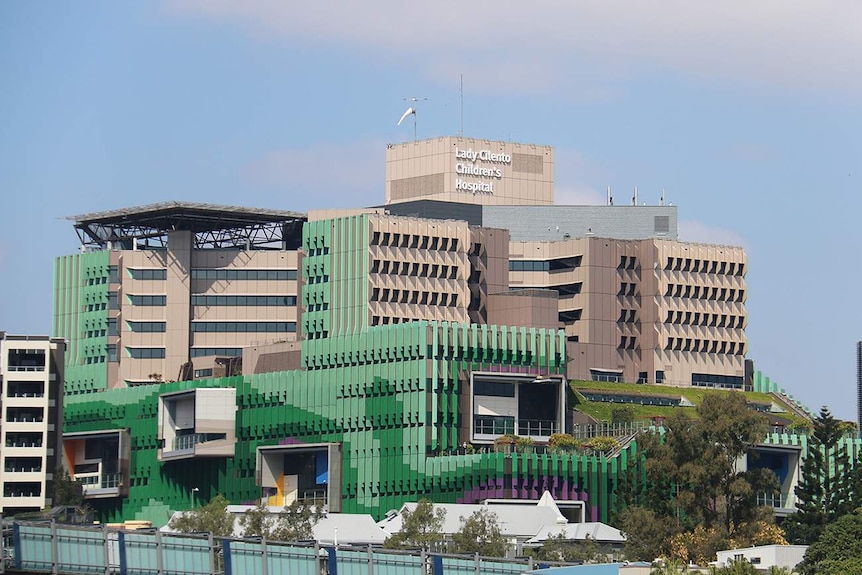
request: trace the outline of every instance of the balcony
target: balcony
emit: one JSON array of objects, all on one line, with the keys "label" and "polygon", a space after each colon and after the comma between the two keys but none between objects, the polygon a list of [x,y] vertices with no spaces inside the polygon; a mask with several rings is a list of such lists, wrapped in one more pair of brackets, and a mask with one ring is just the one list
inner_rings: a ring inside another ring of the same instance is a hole
[{"label": "balcony", "polygon": [[536,438],[546,438],[557,432],[557,422],[552,420],[531,420],[523,419],[518,421],[518,435]]},{"label": "balcony", "polygon": [[92,498],[113,497],[119,495],[119,491],[122,486],[122,474],[118,473],[109,473],[101,475],[97,473],[93,474],[76,474],[75,480],[82,485],[84,498]]},{"label": "balcony", "polygon": [[123,429],[63,434],[63,439],[66,462],[73,479],[82,485],[84,499],[116,498],[128,495],[128,487],[130,448],[130,440],[127,431]]},{"label": "balcony", "polygon": [[158,436],[161,446],[158,452],[159,461],[165,462],[186,459],[210,457],[233,457],[235,450],[235,430],[236,390],[232,388],[200,388],[181,392],[164,394],[159,399],[159,413]]}]

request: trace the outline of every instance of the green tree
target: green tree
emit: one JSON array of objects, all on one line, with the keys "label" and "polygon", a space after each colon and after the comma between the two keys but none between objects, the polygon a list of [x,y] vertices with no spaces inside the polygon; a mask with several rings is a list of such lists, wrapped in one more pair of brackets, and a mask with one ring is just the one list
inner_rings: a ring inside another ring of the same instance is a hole
[{"label": "green tree", "polygon": [[616,516],[617,524],[628,536],[626,555],[629,559],[648,560],[662,556],[689,561],[697,557],[712,557],[733,538],[734,542],[744,544],[764,538],[781,542],[780,531],[774,529],[773,515],[757,505],[757,494],[775,492],[779,486],[773,472],[763,469],[737,470],[737,461],[748,454],[753,446],[765,437],[768,422],[764,416],[748,408],[743,393],[708,393],[697,409],[697,419],[677,411],[665,420],[663,437],[654,432],[638,436],[637,445],[644,454],[644,466],[647,482],[644,491],[634,490],[626,476],[618,487],[621,503],[635,502]]},{"label": "green tree", "polygon": [[506,540],[502,535],[496,514],[487,509],[476,511],[467,518],[461,518],[461,528],[452,536],[455,552],[460,553],[478,553],[483,556],[492,557],[503,557],[506,552]]},{"label": "green tree", "polygon": [[756,567],[746,560],[742,559],[743,560],[732,560],[725,566],[711,571],[711,575],[759,575],[760,573]]},{"label": "green tree", "polygon": [[242,531],[244,537],[262,537],[266,539],[282,541],[306,541],[314,538],[313,528],[324,515],[321,509],[296,500],[276,513],[272,513],[265,504],[260,503],[252,509],[246,512],[240,520]]},{"label": "green tree", "polygon": [[810,545],[805,554],[803,562],[796,568],[804,575],[845,575],[853,573],[862,573],[862,508],[858,508],[855,512],[844,515],[825,527],[819,539]]},{"label": "green tree", "polygon": [[797,511],[785,520],[783,526],[787,534],[787,540],[795,544],[810,544],[816,541],[827,525],[854,508],[854,482],[858,484],[860,466],[856,466],[855,473],[850,472],[850,459],[845,446],[840,443],[844,433],[840,421],[834,418],[828,408],[824,406],[813,423],[813,431],[809,439],[808,451],[802,466],[802,476],[795,490]]},{"label": "green tree", "polygon": [[169,526],[176,531],[188,533],[193,532],[210,532],[217,537],[228,537],[233,534],[234,518],[227,510],[229,502],[223,495],[219,494],[208,503],[191,511],[185,512],[175,517],[170,521]]},{"label": "green tree", "polygon": [[243,537],[262,537],[266,539],[272,539],[273,523],[273,519],[267,505],[261,501],[255,507],[245,512],[239,521]]},{"label": "green tree", "polygon": [[446,513],[444,509],[434,509],[433,503],[427,499],[423,498],[418,503],[416,507],[412,512],[406,508],[401,511],[402,526],[400,531],[387,538],[383,546],[389,548],[419,548],[427,550],[431,549],[432,545],[439,544],[443,539],[442,528]]},{"label": "green tree", "polygon": [[314,539],[313,528],[324,516],[321,508],[296,500],[279,512],[272,538],[281,541],[301,541]]},{"label": "green tree", "polygon": [[596,541],[588,536],[582,541],[575,541],[568,539],[564,531],[547,538],[539,549],[531,554],[537,559],[547,561],[553,561],[570,563],[575,562],[595,562],[602,554]]},{"label": "green tree", "polygon": [[678,411],[666,420],[664,442],[654,441],[649,445],[646,464],[647,477],[660,491],[658,498],[665,497],[668,504],[664,510],[688,529],[698,525],[730,532],[734,526],[757,519],[757,493],[774,492],[778,487],[774,472],[762,469],[755,469],[744,472],[737,471],[736,462],[766,436],[767,421],[764,416],[748,408],[743,394],[730,392],[706,395],[697,409],[698,419],[691,418]]},{"label": "green tree", "polygon": [[668,557],[670,553],[669,543],[672,536],[681,531],[675,521],[668,521],[667,517],[661,515],[650,509],[640,506],[630,506],[620,513],[617,525],[626,536],[625,553],[626,558],[633,561],[652,561],[659,557]]},{"label": "green tree", "polygon": [[56,507],[60,506],[81,507],[84,501],[83,494],[83,486],[78,482],[72,479],[64,467],[61,466],[56,469],[53,475],[53,483],[52,506]]},{"label": "green tree", "polygon": [[650,572],[650,575],[687,575],[691,572],[686,564],[673,561],[660,561],[658,565],[654,566]]}]

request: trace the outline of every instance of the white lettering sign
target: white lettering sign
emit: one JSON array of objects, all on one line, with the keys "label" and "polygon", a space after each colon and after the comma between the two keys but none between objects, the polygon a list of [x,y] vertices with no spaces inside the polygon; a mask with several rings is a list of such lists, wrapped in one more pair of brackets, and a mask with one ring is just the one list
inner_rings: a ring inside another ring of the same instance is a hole
[{"label": "white lettering sign", "polygon": [[493,195],[493,182],[477,182],[467,181],[457,178],[455,186],[456,190],[463,191],[475,194],[484,194]]},{"label": "white lettering sign", "polygon": [[479,160],[491,163],[511,164],[512,158],[511,154],[492,152],[490,149],[476,150],[471,149],[463,150],[456,147],[455,154],[457,159],[469,160],[472,164]]},{"label": "white lettering sign", "polygon": [[[502,170],[495,166],[487,167],[476,165],[476,161],[492,164],[510,165],[512,161],[512,155],[501,152],[494,152],[489,149],[482,149],[474,150],[473,148],[463,149],[455,147],[455,159],[464,161],[456,163],[455,172],[460,175],[502,179]],[[456,190],[476,194],[494,194],[493,182],[485,181],[472,181],[456,178]]]}]

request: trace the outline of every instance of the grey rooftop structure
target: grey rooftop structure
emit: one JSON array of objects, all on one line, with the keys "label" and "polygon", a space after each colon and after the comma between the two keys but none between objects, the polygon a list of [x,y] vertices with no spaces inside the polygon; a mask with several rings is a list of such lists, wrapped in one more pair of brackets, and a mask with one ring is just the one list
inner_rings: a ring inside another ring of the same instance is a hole
[{"label": "grey rooftop structure", "polygon": [[179,231],[188,231],[194,233],[194,248],[291,249],[297,247],[301,240],[302,223],[307,219],[305,213],[283,210],[250,208],[190,202],[171,201],[135,207],[84,214],[65,218],[72,221],[83,247],[98,249],[136,249],[140,246],[150,248],[164,248],[167,244],[167,234]]}]

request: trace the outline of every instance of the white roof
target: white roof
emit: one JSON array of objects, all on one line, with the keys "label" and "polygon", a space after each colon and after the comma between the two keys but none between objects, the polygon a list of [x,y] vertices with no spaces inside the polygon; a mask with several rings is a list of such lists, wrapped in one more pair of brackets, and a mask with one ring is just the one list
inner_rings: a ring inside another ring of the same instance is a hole
[{"label": "white roof", "polygon": [[[467,519],[476,511],[487,510],[496,514],[499,527],[503,536],[525,538],[534,537],[544,526],[555,526],[568,521],[555,506],[541,505],[534,501],[532,505],[510,504],[462,504],[434,503],[434,509],[441,509],[446,512],[441,532],[447,536],[459,532],[462,526],[461,519]],[[390,534],[400,531],[402,527],[402,517],[399,511],[376,524]],[[405,509],[414,512],[418,503],[411,502],[403,504],[401,511]]]},{"label": "white roof", "polygon": [[565,538],[569,540],[584,540],[588,537],[593,540],[598,542],[615,543],[624,543],[626,539],[621,531],[608,525],[598,522],[589,522],[585,523],[572,523],[561,525],[543,527],[533,538],[529,539],[526,543],[542,543],[551,537],[557,536],[561,533],[565,534]]},{"label": "white roof", "polygon": [[[377,526],[372,516],[367,514],[355,514],[327,513],[313,528],[313,533],[315,540],[322,544],[334,544],[337,529],[337,544],[382,545],[388,535],[384,530]],[[233,536],[238,538],[243,536],[240,518],[249,510],[255,507],[250,505],[228,505],[226,510],[235,517]],[[269,512],[276,513],[282,511],[283,507],[269,506]],[[160,529],[165,532],[175,531],[167,525]],[[177,512],[171,517],[181,516],[184,512]]]}]

